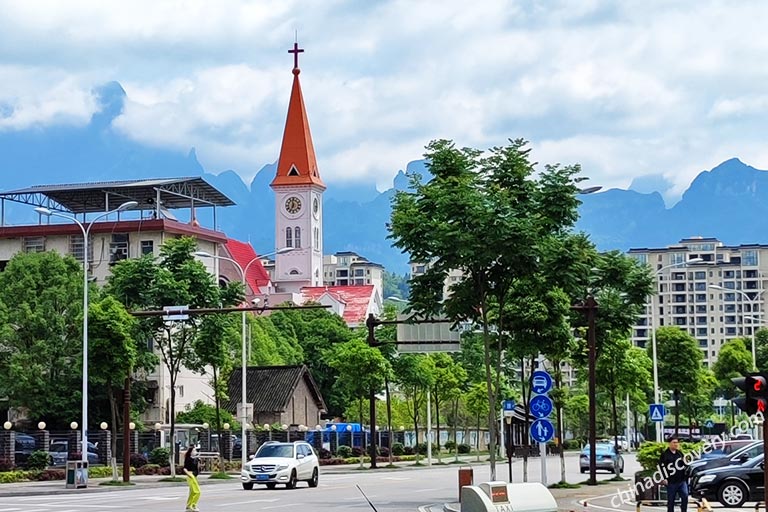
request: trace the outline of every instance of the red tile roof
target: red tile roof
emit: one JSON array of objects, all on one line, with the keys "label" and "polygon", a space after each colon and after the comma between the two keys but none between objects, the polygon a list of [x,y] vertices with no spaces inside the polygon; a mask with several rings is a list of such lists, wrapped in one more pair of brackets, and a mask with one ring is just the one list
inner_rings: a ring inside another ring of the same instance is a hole
[{"label": "red tile roof", "polygon": [[319,302],[322,296],[327,293],[332,297],[344,305],[344,309],[342,317],[347,324],[357,324],[365,321],[369,305],[374,295],[374,285],[363,285],[361,286],[350,286],[306,287],[302,288],[302,294],[310,301]]},{"label": "red tile roof", "polygon": [[250,244],[242,242],[232,239],[228,239],[225,246],[227,251],[232,259],[234,260],[244,269],[250,264],[246,274],[246,280],[250,289],[255,294],[260,293],[259,288],[268,285],[270,280],[269,275],[259,260],[254,261],[257,256],[257,254]]}]

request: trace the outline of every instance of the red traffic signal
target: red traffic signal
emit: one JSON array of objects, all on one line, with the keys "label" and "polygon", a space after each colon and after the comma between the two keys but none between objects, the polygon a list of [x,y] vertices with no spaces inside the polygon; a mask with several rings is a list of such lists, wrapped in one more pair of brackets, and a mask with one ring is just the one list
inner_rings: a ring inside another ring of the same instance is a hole
[{"label": "red traffic signal", "polygon": [[742,377],[732,379],[732,381],[737,388],[745,392],[746,397],[738,397],[732,400],[739,408],[748,414],[753,415],[758,412],[765,414],[768,409],[768,374],[762,373],[751,373]]}]

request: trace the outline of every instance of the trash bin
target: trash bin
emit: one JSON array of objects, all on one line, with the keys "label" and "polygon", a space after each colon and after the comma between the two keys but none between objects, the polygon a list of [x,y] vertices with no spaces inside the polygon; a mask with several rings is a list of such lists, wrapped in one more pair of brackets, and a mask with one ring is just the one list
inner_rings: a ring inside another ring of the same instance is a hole
[{"label": "trash bin", "polygon": [[66,488],[71,489],[86,488],[88,481],[88,462],[80,460],[78,461],[67,461],[66,466]]},{"label": "trash bin", "polygon": [[473,467],[460,467],[458,474],[459,498],[459,502],[461,499],[461,491],[462,487],[467,486],[473,485]]}]

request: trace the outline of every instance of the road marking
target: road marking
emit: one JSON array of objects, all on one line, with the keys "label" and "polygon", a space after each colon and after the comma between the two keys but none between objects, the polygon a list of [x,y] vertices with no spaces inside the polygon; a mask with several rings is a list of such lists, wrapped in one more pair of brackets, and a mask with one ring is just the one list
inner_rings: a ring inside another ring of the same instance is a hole
[{"label": "road marking", "polygon": [[279,505],[264,507],[262,507],[263,510],[280,508],[293,507],[299,506],[299,504],[293,503],[289,504]]},{"label": "road marking", "polygon": [[418,489],[410,491],[411,492],[417,492],[415,493],[422,492],[426,492],[441,491],[445,489],[441,488],[427,488],[425,489]]},{"label": "road marking", "polygon": [[270,503],[278,501],[278,499],[256,499],[254,500],[245,501],[237,502],[229,502],[221,504],[216,505],[220,507],[225,507],[234,505],[238,505],[254,503]]},{"label": "road marking", "polygon": [[11,512],[23,510],[20,508],[0,508],[0,512]]}]

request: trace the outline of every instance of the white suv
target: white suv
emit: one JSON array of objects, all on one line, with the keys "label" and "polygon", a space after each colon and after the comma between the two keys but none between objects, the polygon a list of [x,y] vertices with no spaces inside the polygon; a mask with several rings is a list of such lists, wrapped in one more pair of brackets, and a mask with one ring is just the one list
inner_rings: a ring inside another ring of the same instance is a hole
[{"label": "white suv", "polygon": [[307,481],[310,487],[317,487],[319,479],[319,459],[309,443],[302,441],[297,441],[292,443],[268,442],[262,445],[241,472],[242,487],[246,490],[251,490],[255,484],[264,484],[270,489],[274,489],[278,483],[285,484],[288,489],[294,489],[298,481]]}]

